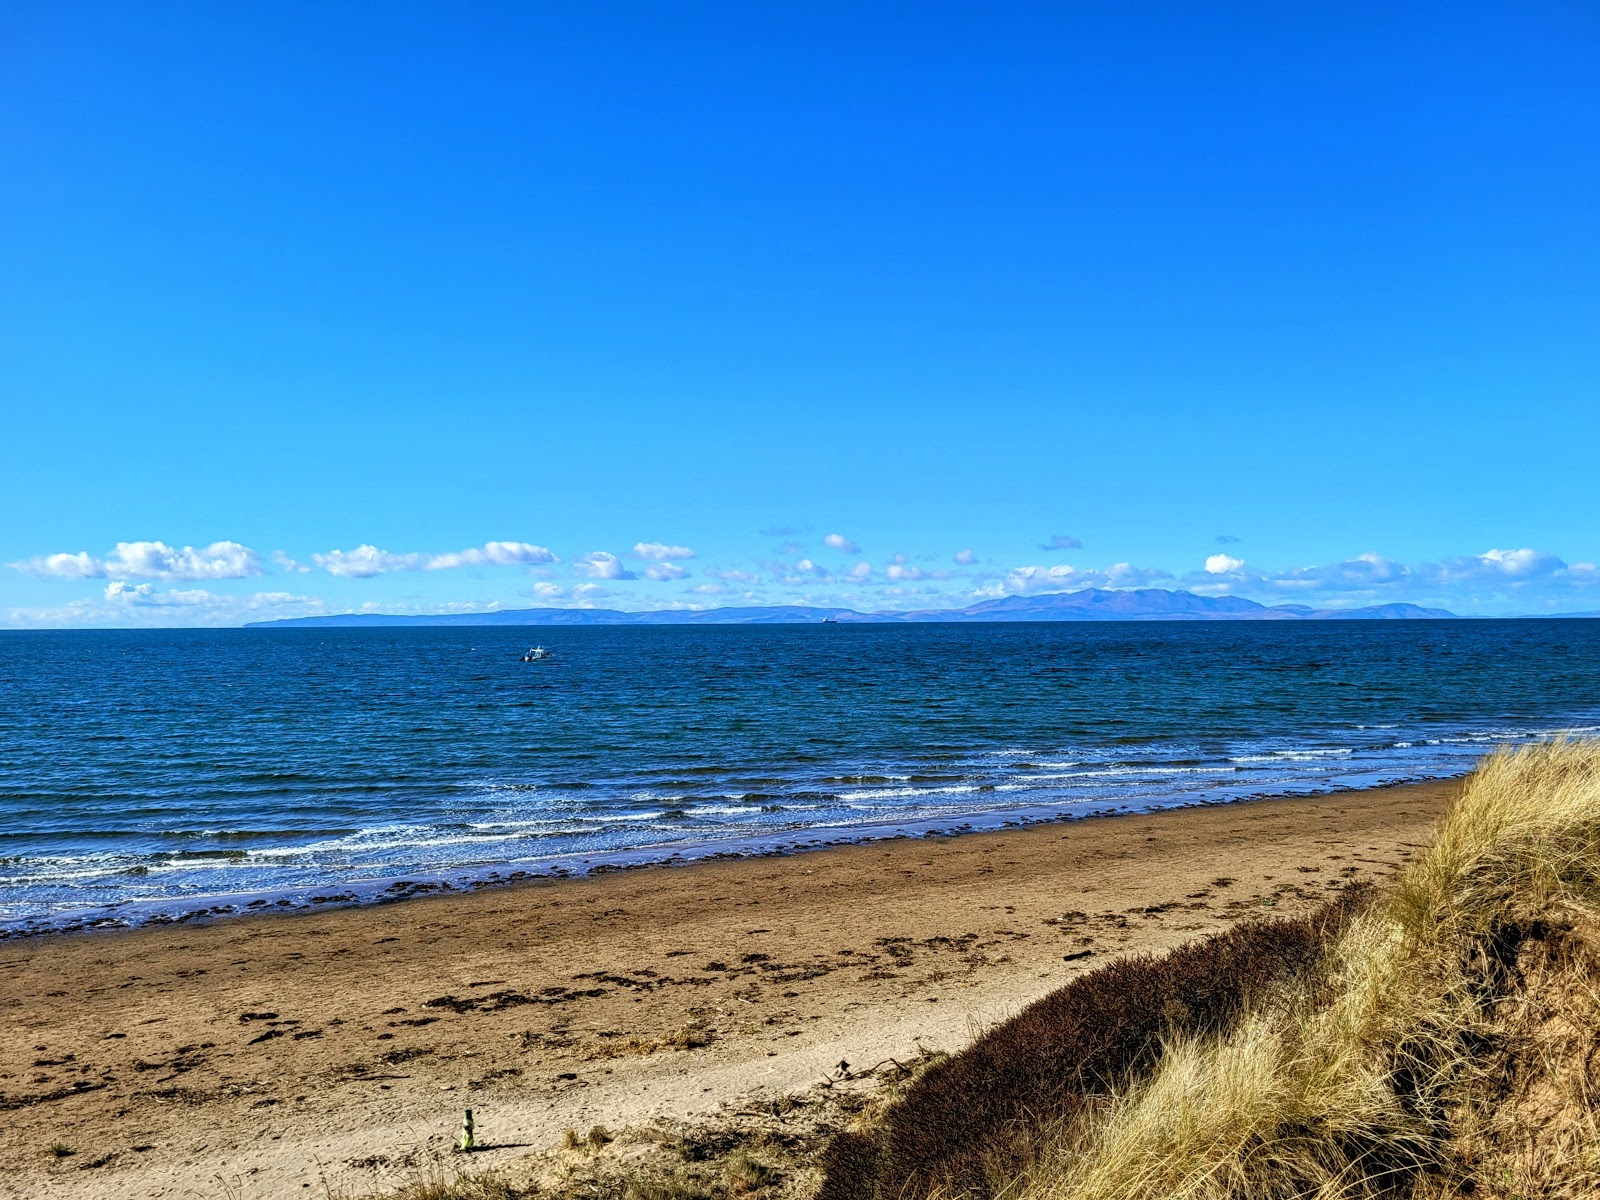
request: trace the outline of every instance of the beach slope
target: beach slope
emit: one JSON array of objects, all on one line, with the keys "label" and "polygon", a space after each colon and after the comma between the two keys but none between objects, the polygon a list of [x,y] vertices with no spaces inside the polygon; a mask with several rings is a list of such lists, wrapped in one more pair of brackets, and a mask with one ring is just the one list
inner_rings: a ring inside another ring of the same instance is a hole
[{"label": "beach slope", "polygon": [[985,1026],[1117,955],[1166,949],[1256,914],[1308,912],[1347,881],[1385,877],[1420,848],[1456,784],[1448,782],[1096,819],[948,838],[899,839],[774,858],[706,862],[425,898],[372,907],[9,942],[0,953],[0,1113],[0,1196],[277,1197],[374,1190],[448,1147],[464,1108],[473,1108],[483,1143],[474,1167],[511,1169],[560,1142],[564,1131],[686,1119],[809,1087],[838,1068],[963,1046]]}]

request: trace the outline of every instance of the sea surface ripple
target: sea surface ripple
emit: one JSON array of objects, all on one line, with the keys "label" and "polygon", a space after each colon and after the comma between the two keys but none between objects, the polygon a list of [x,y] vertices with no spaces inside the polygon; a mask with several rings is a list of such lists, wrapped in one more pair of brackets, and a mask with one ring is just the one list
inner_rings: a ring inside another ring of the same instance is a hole
[{"label": "sea surface ripple", "polygon": [[[980,827],[1094,813],[1346,788],[1459,774],[1493,745],[1600,730],[1600,620],[1522,621],[854,625],[618,628],[0,632],[0,933],[171,918],[319,899],[363,899],[520,876],[725,852],[762,852],[852,838]],[[534,632],[557,652],[549,664],[518,661]]]}]

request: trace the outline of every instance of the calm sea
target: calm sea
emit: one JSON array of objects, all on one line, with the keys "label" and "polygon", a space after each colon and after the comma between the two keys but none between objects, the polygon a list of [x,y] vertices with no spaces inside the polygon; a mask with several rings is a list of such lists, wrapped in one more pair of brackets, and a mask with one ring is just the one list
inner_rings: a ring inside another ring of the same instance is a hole
[{"label": "calm sea", "polygon": [[[492,629],[0,632],[0,931],[157,919],[278,904],[398,895],[440,881],[459,888],[494,879],[713,853],[783,849],[846,838],[960,829],[1092,813],[1354,787],[1461,773],[1494,744],[1600,729],[1600,620],[1198,624],[1171,623]],[[535,633],[559,655],[548,664],[517,661]]]}]

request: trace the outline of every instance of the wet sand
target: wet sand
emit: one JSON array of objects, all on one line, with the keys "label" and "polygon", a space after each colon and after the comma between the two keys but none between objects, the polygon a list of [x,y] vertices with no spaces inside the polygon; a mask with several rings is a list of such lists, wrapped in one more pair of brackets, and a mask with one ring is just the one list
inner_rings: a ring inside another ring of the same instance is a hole
[{"label": "wet sand", "polygon": [[373,1191],[449,1145],[464,1108],[473,1108],[485,1148],[471,1165],[525,1172],[568,1130],[686,1119],[808,1087],[838,1068],[962,1046],[976,1030],[1117,955],[1163,949],[1252,915],[1305,911],[1347,880],[1381,878],[1423,845],[1455,781],[824,849],[790,857],[707,862],[413,899],[388,905],[13,941],[0,946],[0,1197],[292,1197]]}]

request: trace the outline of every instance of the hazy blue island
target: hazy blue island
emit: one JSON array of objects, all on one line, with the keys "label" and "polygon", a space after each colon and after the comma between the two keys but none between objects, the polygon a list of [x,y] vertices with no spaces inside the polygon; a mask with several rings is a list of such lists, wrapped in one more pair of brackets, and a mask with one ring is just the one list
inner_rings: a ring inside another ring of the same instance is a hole
[{"label": "hazy blue island", "polygon": [[1112,591],[1097,589],[997,598],[958,609],[862,612],[850,609],[792,605],[633,612],[596,608],[536,608],[439,615],[344,614],[252,622],[245,627],[459,626],[517,626],[739,624],[977,622],[1137,620],[1276,620],[1280,621],[1327,620],[1453,619],[1456,613],[1402,602],[1347,609],[1319,609],[1297,604],[1268,606],[1240,597],[1203,597],[1189,592],[1154,588]]}]

